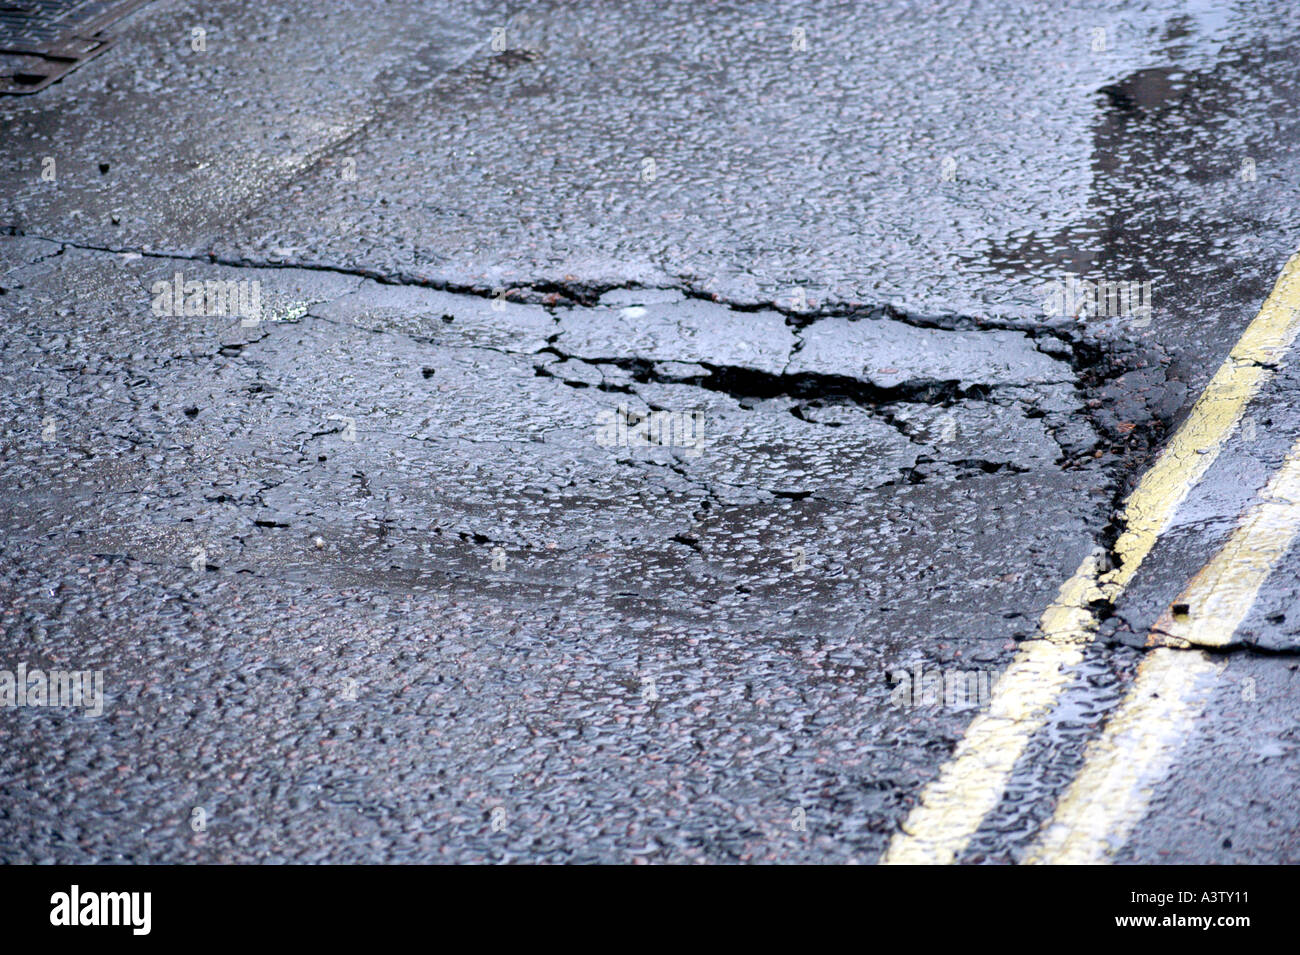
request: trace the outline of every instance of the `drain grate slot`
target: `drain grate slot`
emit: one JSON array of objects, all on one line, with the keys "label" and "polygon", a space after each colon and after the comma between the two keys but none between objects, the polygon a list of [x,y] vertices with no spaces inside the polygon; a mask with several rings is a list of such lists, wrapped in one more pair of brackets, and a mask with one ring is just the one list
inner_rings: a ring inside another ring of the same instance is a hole
[{"label": "drain grate slot", "polygon": [[149,0],[0,0],[0,95],[19,95],[37,92],[111,46],[112,38],[101,33],[109,26]]}]

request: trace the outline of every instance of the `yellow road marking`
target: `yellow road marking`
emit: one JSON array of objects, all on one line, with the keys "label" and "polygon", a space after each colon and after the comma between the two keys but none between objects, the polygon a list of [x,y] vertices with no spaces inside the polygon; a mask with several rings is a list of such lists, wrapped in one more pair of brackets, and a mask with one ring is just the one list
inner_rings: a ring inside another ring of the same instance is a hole
[{"label": "yellow road marking", "polygon": [[1292,344],[1300,327],[1300,252],[1288,261],[1266,301],[1202,393],[1186,419],[1125,503],[1124,530],[1114,546],[1121,565],[1104,578],[1112,600],[1126,587],[1183,500],[1214,462],[1226,438],[1234,430],[1248,403]]},{"label": "yellow road marking", "polygon": [[[1153,651],[1140,667],[1133,687],[1099,740],[1090,747],[1082,770],[1062,800],[1026,861],[1042,863],[1087,864],[1103,862],[1121,848],[1148,809],[1154,787],[1164,779],[1180,745],[1201,712],[1214,682],[1206,677],[1221,670],[1223,665],[1200,653],[1164,648]],[[1187,604],[1189,613],[1167,611],[1154,626],[1147,643],[1167,642],[1182,648],[1194,645],[1221,647],[1229,643],[1277,561],[1286,553],[1300,528],[1300,442],[1299,438],[1246,517],[1210,562],[1194,576],[1174,605]]]},{"label": "yellow road marking", "polygon": [[1088,748],[1083,766],[1025,861],[1029,864],[1104,864],[1125,845],[1133,829],[1145,814],[1155,788],[1165,778],[1175,756],[1202,711],[1223,665],[1204,653],[1163,648],[1152,651],[1140,666],[1129,694],[1107,724],[1104,734]]},{"label": "yellow road marking", "polygon": [[1043,639],[1026,643],[992,689],[989,711],[974,718],[952,756],[929,785],[880,860],[882,864],[950,864],[967,844],[985,816],[999,802],[1015,763],[1068,682],[1067,670],[1080,662],[1083,645],[1091,640],[1096,624],[1080,594],[1113,602],[1122,593],[1192,487],[1203,477],[1243,414],[1248,403],[1290,347],[1300,329],[1300,256],[1299,252],[1287,262],[1267,299],[1169,442],[1127,500],[1115,549],[1120,565],[1097,580],[1087,560],[1066,583],[1039,623]]},{"label": "yellow road marking", "polygon": [[884,864],[950,864],[965,846],[985,815],[995,806],[1026,743],[1042,724],[1069,676],[1069,670],[1082,660],[1082,647],[1090,640],[1095,621],[1087,603],[1097,595],[1098,558],[1090,554],[1062,587],[1056,601],[1043,613],[1039,627],[1045,639],[1026,642],[991,690],[989,710],[974,717],[950,761],[929,786],[880,861]]},{"label": "yellow road marking", "polygon": [[[1300,439],[1290,449],[1282,466],[1259,496],[1258,503],[1212,560],[1192,579],[1174,604],[1154,625],[1148,639],[1148,645],[1223,647],[1230,643],[1239,624],[1256,600],[1259,590],[1277,562],[1288,550],[1300,528]],[[1187,604],[1187,612],[1174,613],[1174,606]]]}]

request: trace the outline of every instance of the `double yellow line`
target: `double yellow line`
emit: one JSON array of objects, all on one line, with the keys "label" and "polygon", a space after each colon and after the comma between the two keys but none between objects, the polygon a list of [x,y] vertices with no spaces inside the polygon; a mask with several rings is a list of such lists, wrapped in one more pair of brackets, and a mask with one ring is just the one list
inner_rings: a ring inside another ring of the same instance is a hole
[{"label": "double yellow line", "polygon": [[[1028,741],[1043,724],[1094,635],[1096,623],[1088,604],[1098,599],[1113,603],[1129,584],[1179,506],[1212,465],[1252,399],[1282,359],[1300,330],[1300,255],[1291,257],[1259,312],[1210,381],[1185,420],[1127,500],[1115,552],[1119,566],[1100,576],[1096,554],[1085,559],[1040,619],[1038,638],[1024,644],[993,688],[989,708],[973,720],[951,758],[927,788],[880,861],[884,864],[948,864],[958,858],[987,814],[996,806]],[[1160,650],[1143,662],[1129,695],[1089,751],[1081,771],[1030,854],[1030,862],[1100,861],[1121,845],[1145,809],[1153,779],[1162,778],[1180,734],[1167,728],[1187,727],[1198,716],[1217,665],[1202,654]],[[1167,614],[1153,629],[1152,644],[1221,646],[1228,642],[1275,561],[1292,542],[1300,514],[1300,440],[1259,504],[1207,568],[1195,577],[1175,606],[1187,605],[1186,621]]]}]

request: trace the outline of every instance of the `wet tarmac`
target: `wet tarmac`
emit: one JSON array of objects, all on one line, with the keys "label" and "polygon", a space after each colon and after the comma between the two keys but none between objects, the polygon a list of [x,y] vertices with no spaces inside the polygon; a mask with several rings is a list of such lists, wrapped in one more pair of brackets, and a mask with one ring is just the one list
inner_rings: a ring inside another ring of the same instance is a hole
[{"label": "wet tarmac", "polygon": [[[128,18],[117,46],[39,95],[2,101],[0,259],[3,434],[0,664],[104,670],[102,717],[29,707],[0,711],[0,855],[7,861],[337,861],[875,862],[982,702],[927,697],[927,674],[997,678],[1084,555],[1114,544],[1118,504],[1196,398],[1295,250],[1300,21],[1284,4],[1182,12],[1176,4],[1067,4],[1046,17],[1014,6],[806,5],[568,4],[271,4],[153,2]],[[1296,558],[1286,558],[1244,626],[1234,655],[1206,724],[1124,854],[1125,861],[1296,861],[1287,794],[1299,775],[1295,728]],[[1133,676],[1147,629],[1223,539],[1299,433],[1294,375],[1281,371],[1252,406],[1253,437],[1228,446],[1105,623],[1076,679],[961,861],[1019,861]],[[1135,311],[1075,314],[1072,277],[1134,285]]]}]

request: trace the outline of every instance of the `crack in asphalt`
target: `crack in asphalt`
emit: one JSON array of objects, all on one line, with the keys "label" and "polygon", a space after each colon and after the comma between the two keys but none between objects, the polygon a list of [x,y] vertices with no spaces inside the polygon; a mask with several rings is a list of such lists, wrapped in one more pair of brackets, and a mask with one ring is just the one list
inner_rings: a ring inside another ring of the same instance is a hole
[{"label": "crack in asphalt", "polygon": [[778,312],[784,316],[798,338],[791,357],[803,348],[798,333],[824,319],[887,320],[917,328],[946,331],[1015,331],[1034,339],[1050,338],[1065,346],[1065,354],[1050,353],[1067,359],[1076,370],[1095,359],[1073,352],[1086,339],[1066,321],[1038,322],[994,319],[961,314],[934,314],[913,312],[888,304],[826,302],[815,308],[794,308],[777,301],[753,303],[729,302],[685,276],[673,287],[647,286],[640,283],[561,281],[516,282],[490,288],[436,279],[411,273],[284,258],[256,259],[185,251],[102,245],[29,232],[16,225],[0,226],[0,235],[34,239],[60,245],[60,249],[42,258],[58,255],[67,249],[114,254],[133,254],[148,258],[170,259],[245,269],[280,269],[330,273],[371,280],[384,285],[423,288],[455,294],[509,301],[518,293],[534,297],[517,299],[517,303],[557,308],[595,307],[604,295],[618,291],[676,291],[689,299],[721,305],[738,313]]},{"label": "crack in asphalt", "polygon": [[[662,359],[587,355],[565,347],[559,330],[532,352],[476,342],[455,344],[454,348],[480,349],[511,357],[548,356],[598,369],[603,379],[595,384],[566,377],[549,362],[534,362],[534,373],[572,386],[640,396],[636,385],[686,385],[726,395],[748,409],[746,401],[780,398],[795,399],[788,412],[807,423],[834,429],[841,424],[808,416],[809,409],[844,403],[861,409],[917,446],[934,450],[917,425],[894,413],[899,406],[952,407],[965,400],[1020,408],[1028,419],[1050,416],[1016,391],[1034,396],[1035,386],[1067,385],[1081,398],[1082,412],[1098,437],[1089,448],[1071,448],[1063,441],[1059,419],[1044,430],[1061,449],[1055,466],[1069,469],[1111,454],[1101,466],[1111,496],[1112,520],[1099,532],[1098,543],[1114,563],[1120,505],[1143,457],[1157,447],[1169,420],[1154,413],[1140,435],[1119,433],[1105,425],[1098,411],[1106,403],[1095,397],[1135,368],[1164,361],[1164,356],[1148,346],[1089,336],[1069,326],[993,321],[960,315],[916,315],[888,305],[823,304],[815,310],[795,310],[776,304],[734,304],[689,284],[671,289],[646,289],[638,284],[547,282],[515,284],[505,289],[489,289],[438,281],[406,273],[288,260],[255,261],[245,258],[90,244],[37,235],[9,226],[6,234],[48,242],[59,247],[25,264],[34,265],[72,249],[95,253],[122,254],[243,269],[279,269],[338,274],[387,286],[408,286],[465,296],[543,307],[558,327],[563,314],[600,305],[602,296],[615,291],[670,291],[738,313],[775,312],[783,316],[793,340],[780,372],[704,360],[688,362],[700,368],[700,375],[661,372]],[[1076,374],[1073,379],[969,383],[958,378],[914,377],[889,386],[844,374],[788,370],[807,345],[807,331],[829,317],[858,321],[889,321],[914,328],[956,332],[1013,332],[1025,336],[1036,350],[1067,365]],[[923,483],[935,476],[951,481],[982,474],[1025,473],[1033,469],[1015,461],[988,459],[965,454],[960,457],[918,456],[914,465],[899,467],[900,477],[875,486],[886,487]],[[705,495],[693,518],[723,502],[715,488],[758,489],[695,476],[678,461],[665,465]],[[173,358],[238,358],[271,336],[265,325],[256,338],[225,344],[209,355],[183,355]],[[364,283],[346,294],[311,302],[295,321],[305,318],[337,325],[346,324],[319,314],[318,308],[364,289]],[[437,343],[433,339],[397,329],[359,326],[374,334],[396,336],[426,347]],[[768,496],[822,499],[816,492],[769,489]],[[661,462],[627,456],[630,466],[666,466]],[[690,531],[670,535],[673,542],[692,548]],[[307,433],[306,442],[343,429],[339,427]],[[600,369],[617,368],[624,376],[613,381]],[[926,465],[947,467],[948,471],[925,470]],[[1098,608],[1104,620],[1114,608]],[[305,458],[298,463],[311,468],[313,462]],[[271,521],[268,526],[285,527],[283,522]],[[412,437],[378,430],[397,438]],[[510,543],[484,538],[487,543]]]},{"label": "crack in asphalt", "polygon": [[[738,398],[761,398],[782,395],[812,399],[834,394],[874,412],[897,403],[948,406],[960,400],[988,400],[992,393],[1025,384],[971,385],[963,388],[959,379],[914,379],[892,387],[882,387],[861,379],[813,372],[773,374],[737,366],[699,362],[710,374],[697,379],[674,378],[658,374],[651,359],[592,357],[562,351],[555,343],[556,335],[549,340],[547,350],[562,358],[599,366],[609,364],[632,372],[637,382],[693,384]],[[507,301],[514,292],[527,291],[543,298],[519,304],[539,304],[548,309],[596,306],[601,296],[613,291],[645,291],[639,284],[535,283],[493,290],[368,269],[294,261],[234,259],[214,255],[95,245],[35,234],[10,226],[4,230],[7,234],[58,244],[59,249],[27,264],[34,264],[71,248],[86,251],[195,262],[233,268],[302,270],[344,275],[386,285],[424,288],[454,294]],[[821,319],[888,320],[912,327],[946,331],[1013,331],[1034,339],[1047,335],[1061,346],[1050,351],[1035,347],[1052,357],[1066,359],[1075,373],[1098,368],[1104,348],[1062,328],[1013,322],[997,322],[962,316],[921,316],[889,306],[824,306],[816,312],[789,309],[778,304],[728,304],[715,295],[685,286],[672,289],[688,298],[718,304],[733,312],[752,313],[768,310],[784,314],[795,340],[786,362],[786,369],[805,346],[804,331]],[[265,335],[251,341],[230,343],[217,349],[229,357],[264,339]],[[910,439],[916,437],[885,411],[878,416]],[[461,346],[511,354],[511,350],[475,343]],[[596,387],[631,393],[633,389],[605,384]],[[1079,385],[1078,379],[1036,383]],[[309,310],[322,301],[310,303],[308,314],[319,320],[332,321]],[[429,344],[431,340],[407,333],[408,340]],[[380,334],[400,334],[384,329],[369,329]],[[563,379],[538,366],[538,373]],[[576,387],[586,387],[586,383],[565,382]]]}]

